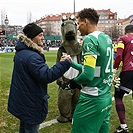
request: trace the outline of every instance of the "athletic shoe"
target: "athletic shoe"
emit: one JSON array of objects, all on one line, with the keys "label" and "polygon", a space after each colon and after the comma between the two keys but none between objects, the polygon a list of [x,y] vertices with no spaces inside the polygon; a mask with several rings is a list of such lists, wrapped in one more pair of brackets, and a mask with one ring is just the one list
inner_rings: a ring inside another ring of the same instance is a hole
[{"label": "athletic shoe", "polygon": [[121,128],[121,127],[120,125],[114,133],[128,133],[129,131],[127,126],[125,129]]}]

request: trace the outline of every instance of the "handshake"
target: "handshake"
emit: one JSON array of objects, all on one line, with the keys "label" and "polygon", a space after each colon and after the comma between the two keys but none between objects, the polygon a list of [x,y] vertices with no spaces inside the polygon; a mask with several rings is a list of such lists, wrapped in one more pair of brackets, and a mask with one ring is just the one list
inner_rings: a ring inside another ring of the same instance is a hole
[{"label": "handshake", "polygon": [[60,61],[63,61],[67,59],[71,64],[72,60],[72,59],[69,54],[68,56],[67,53],[62,53],[62,55]]},{"label": "handshake", "polygon": [[75,82],[72,78],[71,80],[70,80],[66,83],[60,85],[61,88],[64,89],[77,89],[81,90],[82,88],[80,87],[82,86],[76,83]]}]

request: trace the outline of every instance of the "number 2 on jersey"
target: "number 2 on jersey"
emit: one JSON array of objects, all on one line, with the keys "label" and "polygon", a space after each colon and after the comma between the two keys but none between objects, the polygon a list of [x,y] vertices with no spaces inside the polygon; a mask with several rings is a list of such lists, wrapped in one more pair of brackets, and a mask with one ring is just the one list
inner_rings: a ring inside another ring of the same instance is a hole
[{"label": "number 2 on jersey", "polygon": [[[107,65],[105,71],[105,73],[113,72],[113,60],[112,62],[113,57],[113,49],[110,48],[112,47],[107,47],[107,51],[106,56],[109,57],[108,60]],[[110,64],[112,67],[112,71],[110,68]],[[112,63],[112,66],[111,64]]]}]

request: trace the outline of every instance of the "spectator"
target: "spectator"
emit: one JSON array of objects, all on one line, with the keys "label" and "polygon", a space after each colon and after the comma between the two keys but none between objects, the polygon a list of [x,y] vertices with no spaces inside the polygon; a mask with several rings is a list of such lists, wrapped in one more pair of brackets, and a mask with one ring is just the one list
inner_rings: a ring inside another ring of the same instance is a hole
[{"label": "spectator", "polygon": [[129,132],[128,129],[126,122],[125,113],[125,107],[123,101],[123,97],[126,92],[127,94],[132,90],[133,92],[133,25],[127,25],[125,28],[125,35],[118,38],[118,43],[116,56],[114,64],[114,69],[117,76],[117,71],[119,67],[121,60],[122,62],[122,68],[119,76],[120,78],[120,85],[119,89],[115,88],[115,96],[114,94],[115,100],[115,104],[117,113],[120,121],[120,125],[114,133],[127,133]]},{"label": "spectator", "polygon": [[83,40],[83,38],[80,38],[79,44],[82,46]]},{"label": "spectator", "polygon": [[47,87],[48,83],[50,83],[56,80],[64,74],[70,67],[70,61],[69,56],[63,56],[60,61],[52,67],[50,68],[47,66],[42,46],[43,46],[43,39],[44,41],[43,31],[40,27],[33,23],[30,23],[24,27],[23,31],[25,35],[21,34],[19,35],[19,39],[15,48],[16,49],[16,53],[14,59],[14,67],[13,71],[9,97],[8,104],[8,111],[20,120],[20,124],[19,133],[38,133],[39,128],[39,124],[44,121],[48,112],[48,100],[49,96],[47,93]]}]

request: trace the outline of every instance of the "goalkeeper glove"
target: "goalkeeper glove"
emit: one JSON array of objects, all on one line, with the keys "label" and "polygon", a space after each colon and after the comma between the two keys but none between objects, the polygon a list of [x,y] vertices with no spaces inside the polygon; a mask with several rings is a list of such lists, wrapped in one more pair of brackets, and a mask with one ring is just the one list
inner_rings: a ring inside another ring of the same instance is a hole
[{"label": "goalkeeper glove", "polygon": [[69,88],[68,87],[68,83],[64,83],[59,86],[63,89]]},{"label": "goalkeeper glove", "polygon": [[117,77],[117,72],[118,70],[117,69],[113,69],[113,85],[115,88],[119,88],[120,86],[120,79],[121,78]]},{"label": "goalkeeper glove", "polygon": [[73,89],[77,89],[81,90],[82,89],[81,85],[77,84],[74,80],[75,79],[71,79],[70,81],[69,79],[69,85],[68,83],[69,88]]}]

